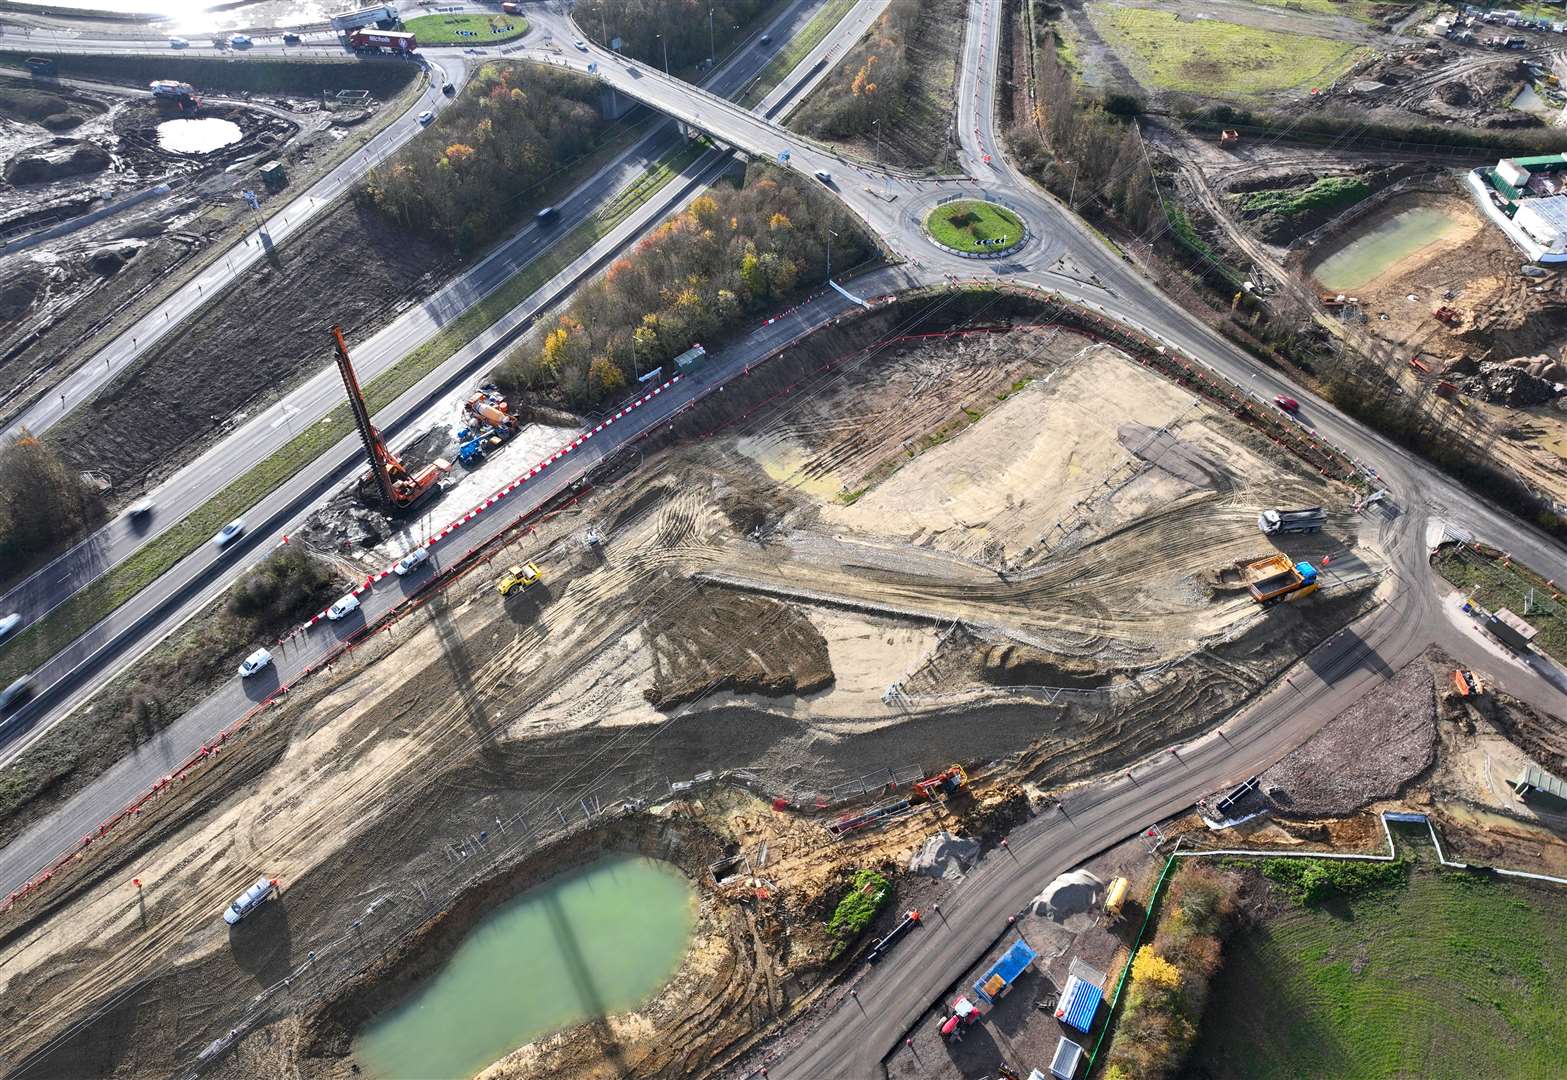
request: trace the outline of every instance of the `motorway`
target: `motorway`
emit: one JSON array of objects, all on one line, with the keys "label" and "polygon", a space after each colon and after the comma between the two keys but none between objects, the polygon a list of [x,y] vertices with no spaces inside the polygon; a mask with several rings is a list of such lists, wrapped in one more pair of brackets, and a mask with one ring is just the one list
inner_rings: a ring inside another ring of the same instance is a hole
[{"label": "motorway", "polygon": [[[1083,787],[1013,834],[1009,848],[991,855],[959,887],[943,913],[858,982],[858,996],[817,1019],[798,1047],[768,1063],[770,1077],[874,1076],[909,1024],[988,947],[1014,912],[1052,876],[1204,795],[1269,765],[1435,640],[1458,659],[1496,672],[1505,689],[1561,716],[1567,709],[1554,669],[1507,664],[1451,619],[1426,560],[1429,542],[1445,526],[1468,530],[1556,578],[1567,571],[1560,547],[1535,529],[1488,505],[1434,469],[1258,364],[1148,284],[1063,208],[1014,171],[1001,153],[992,108],[999,49],[999,0],[971,0],[960,83],[958,134],[968,181],[916,181],[837,156],[756,115],[646,67],[596,51],[565,56],[530,54],[584,70],[593,62],[606,82],[735,146],[775,158],[783,149],[806,176],[819,167],[832,173],[832,190],[908,261],[854,286],[872,294],[948,278],[997,279],[1038,287],[1116,318],[1206,363],[1265,398],[1281,392],[1296,397],[1316,430],[1375,470],[1390,497],[1367,511],[1365,528],[1387,557],[1394,581],[1388,601],[1304,659],[1290,680],[1200,740],[1142,762],[1127,776]],[[437,550],[435,560],[465,551],[543,498],[577,481],[636,434],[794,336],[850,308],[847,300],[829,293],[716,356],[699,378],[683,379],[613,429],[613,438],[591,440]],[[919,224],[939,198],[978,190],[1014,208],[1028,221],[1033,235],[1021,249],[1001,259],[978,262],[944,252],[928,243]],[[139,793],[154,756],[124,762],[89,790],[104,801],[82,801],[0,853],[0,891],[10,888],[39,864],[36,854],[58,852],[118,805],[113,786]],[[171,728],[161,750],[170,764],[242,713],[268,685],[228,686]],[[334,645],[343,627],[327,627],[280,649],[278,678],[286,678]],[[373,620],[396,604],[409,584],[390,577],[364,598],[364,615]],[[351,446],[341,466],[332,455],[295,484],[317,483],[354,463]]]},{"label": "motorway", "polygon": [[[111,660],[123,665],[220,592],[222,582],[266,555],[266,540],[281,534],[303,498],[315,499],[344,478],[360,451],[357,436],[350,435],[247,513],[248,537],[225,554],[203,546],[33,672],[41,691],[8,728],[0,767],[25,750],[94,689],[88,678],[102,680],[112,674]],[[118,518],[13,588],[0,601],[0,612],[21,612],[28,623],[40,618],[206,502],[232,481],[342,402],[342,389],[323,326],[322,369],[284,397],[245,422],[150,493],[157,508],[146,523]],[[660,125],[566,195],[557,205],[558,222],[544,227],[530,222],[474,266],[366,340],[351,345],[360,383],[367,383],[470,309],[644,175],[646,167],[680,143],[673,125]],[[723,154],[706,153],[563,270],[376,416],[376,424],[390,437],[436,420],[423,414],[429,401],[481,368],[528,328],[539,312],[565,298],[578,281],[663,218],[680,209],[723,168]],[[834,48],[838,38],[830,35],[761,104],[764,109],[797,98],[827,72],[810,70]],[[713,86],[733,94],[749,84],[770,54],[752,44],[741,49],[711,77]],[[780,14],[766,30],[783,38],[806,21],[820,0],[800,0]],[[860,34],[879,8],[871,3],[844,20],[838,33],[850,41]],[[545,43],[570,27],[539,18],[530,39]],[[461,72],[461,51],[448,50],[435,58]],[[182,304],[171,309],[173,325],[196,309]],[[85,380],[103,377],[96,362],[76,374]],[[374,159],[356,158],[342,167],[368,168]],[[353,180],[346,173],[335,180],[343,191]],[[548,62],[555,53],[541,48],[538,56]]]}]

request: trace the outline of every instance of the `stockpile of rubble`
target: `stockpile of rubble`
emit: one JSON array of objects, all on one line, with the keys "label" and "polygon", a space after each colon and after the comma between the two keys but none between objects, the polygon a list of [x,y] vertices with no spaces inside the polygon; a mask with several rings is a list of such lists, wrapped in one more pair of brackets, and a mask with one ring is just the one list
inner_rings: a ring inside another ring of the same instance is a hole
[{"label": "stockpile of rubble", "polygon": [[1471,395],[1489,403],[1517,408],[1548,403],[1561,395],[1567,388],[1567,367],[1543,354],[1518,357],[1503,361],[1480,361],[1468,356],[1461,357],[1447,368],[1444,374]]}]

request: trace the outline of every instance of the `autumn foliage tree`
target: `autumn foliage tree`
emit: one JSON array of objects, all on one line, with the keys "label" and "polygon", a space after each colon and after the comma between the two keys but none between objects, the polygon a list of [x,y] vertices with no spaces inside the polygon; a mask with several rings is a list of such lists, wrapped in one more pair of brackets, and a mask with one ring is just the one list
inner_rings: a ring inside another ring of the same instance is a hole
[{"label": "autumn foliage tree", "polygon": [[566,163],[590,150],[606,127],[597,110],[598,86],[592,79],[543,66],[501,63],[484,65],[456,102],[441,112],[431,126],[384,165],[371,171],[356,193],[360,199],[410,231],[443,241],[459,252],[471,251],[493,240],[536,208],[544,185]]},{"label": "autumn foliage tree", "polygon": [[862,41],[827,79],[825,87],[811,98],[796,124],[801,130],[828,138],[839,139],[871,136],[873,124],[892,125],[902,97],[909,92],[913,73],[910,57],[910,43],[927,0],[893,0]]},{"label": "autumn foliage tree", "polygon": [[585,408],[622,393],[638,375],[662,365],[697,342],[710,345],[752,313],[774,309],[801,290],[824,281],[829,241],[832,245],[832,263],[838,272],[869,257],[875,248],[856,221],[831,198],[773,165],[750,165],[743,186],[720,185],[693,200],[687,210],[658,227],[577,294],[569,309],[518,346],[495,371],[497,381],[515,396],[530,391],[574,408]]},{"label": "autumn foliage tree", "polygon": [[25,430],[0,449],[0,580],[9,579],[70,543],[104,520],[104,506],[97,490],[74,471],[55,452]]},{"label": "autumn foliage tree", "polygon": [[1161,1080],[1178,1072],[1195,1038],[1211,981],[1221,963],[1221,935],[1235,911],[1235,879],[1195,861],[1187,863],[1170,882],[1157,935],[1134,958],[1125,1006],[1112,1041],[1105,1075],[1110,1080]]},{"label": "autumn foliage tree", "polygon": [[696,67],[710,56],[713,47],[721,57],[731,45],[751,31],[751,23],[769,6],[770,0],[721,0],[715,3],[686,0],[579,0],[572,13],[578,27],[607,49],[615,37],[621,38],[624,53],[657,67],[663,66],[666,43],[671,70]]}]

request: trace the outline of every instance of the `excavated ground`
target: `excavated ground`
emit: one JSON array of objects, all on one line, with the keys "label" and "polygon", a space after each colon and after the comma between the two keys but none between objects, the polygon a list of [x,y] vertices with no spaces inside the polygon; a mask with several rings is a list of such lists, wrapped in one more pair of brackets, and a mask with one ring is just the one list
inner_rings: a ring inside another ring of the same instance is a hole
[{"label": "excavated ground", "polygon": [[[1220,721],[1298,656],[1375,600],[1374,572],[1340,572],[1317,599],[1263,612],[1240,591],[1235,565],[1275,550],[1254,524],[1259,509],[1283,500],[1342,507],[1348,500],[1256,435],[1118,355],[1068,335],[1026,330],[901,344],[839,367],[832,382],[801,380],[801,366],[824,361],[807,347],[751,378],[808,387],[729,428],[747,404],[728,393],[682,418],[710,440],[648,448],[646,460],[495,555],[498,566],[527,557],[543,567],[546,583],[505,604],[481,568],[301,689],[172,793],[0,921],[0,1060],[35,1058],[30,1076],[169,1076],[232,1027],[249,1033],[222,1068],[237,1077],[267,1059],[319,1076],[352,1071],[344,1032],[389,991],[353,977],[374,960],[393,988],[436,966],[472,916],[600,845],[689,861],[769,844],[766,899],[746,879],[707,895],[698,943],[676,983],[641,1015],[547,1039],[508,1058],[496,1076],[597,1075],[610,1032],[623,1051],[682,1017],[707,1016],[678,1047],[622,1057],[632,1075],[681,1076],[714,1066],[770,1021],[808,1005],[825,972],[824,910],[848,869],[903,857],[941,824],[921,813],[888,831],[832,845],[815,817],[770,808],[780,794],[807,808],[834,785],[907,767],[1000,761],[987,801],[949,825],[983,835],[1028,806],[1008,781],[1023,774],[1042,790],[1076,780]],[[519,861],[498,856],[513,813],[542,831],[598,801],[667,798],[672,782],[720,769],[746,769],[763,798],[719,797],[633,835],[629,823]],[[1376,565],[1354,516],[1334,509],[1327,532],[1287,548],[1295,556],[1335,552],[1334,567]],[[225,901],[261,872],[284,881],[283,898],[231,933],[217,918]],[[605,541],[598,550],[581,543],[589,523]],[[322,997],[360,1009],[313,1011]],[[1081,691],[1064,697],[1035,678]]]}]

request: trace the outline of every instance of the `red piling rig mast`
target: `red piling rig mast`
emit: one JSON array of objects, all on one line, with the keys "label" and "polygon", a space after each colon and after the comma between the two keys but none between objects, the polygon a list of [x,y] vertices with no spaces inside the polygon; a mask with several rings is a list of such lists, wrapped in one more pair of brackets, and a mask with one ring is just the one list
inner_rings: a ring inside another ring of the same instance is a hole
[{"label": "red piling rig mast", "polygon": [[450,466],[441,459],[425,467],[416,474],[410,474],[398,457],[387,447],[378,430],[373,425],[348,354],[341,327],[335,325],[332,329],[335,342],[337,364],[344,383],[354,419],[371,465],[370,476],[374,478],[383,500],[389,509],[400,511],[411,508],[437,489],[439,479]]}]

